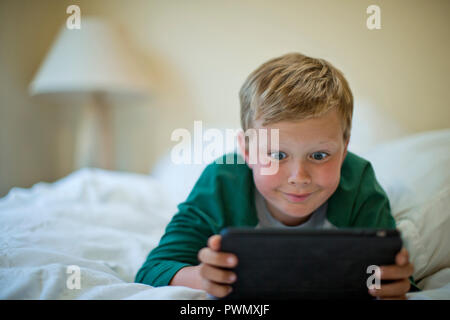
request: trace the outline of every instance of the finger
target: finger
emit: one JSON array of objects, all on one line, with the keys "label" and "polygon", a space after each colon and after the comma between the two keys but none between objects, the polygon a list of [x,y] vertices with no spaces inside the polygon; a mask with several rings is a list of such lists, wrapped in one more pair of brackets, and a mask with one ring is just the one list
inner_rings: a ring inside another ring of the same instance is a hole
[{"label": "finger", "polygon": [[404,266],[392,265],[387,266],[383,266],[380,268],[381,274],[381,279],[384,280],[395,280],[404,279],[409,277],[413,274],[414,270],[413,264],[409,263],[408,264]]},{"label": "finger", "polygon": [[209,247],[213,250],[218,251],[220,250],[221,242],[221,236],[219,235],[212,235],[208,240],[208,247]]},{"label": "finger", "polygon": [[409,263],[409,254],[406,248],[402,248],[398,254],[396,256],[395,260],[397,265],[401,266],[405,265]]},{"label": "finger", "polygon": [[230,284],[236,281],[236,275],[235,273],[231,271],[227,271],[222,269],[216,268],[206,264],[201,264],[200,269],[200,275],[208,280],[215,282],[219,284]]},{"label": "finger", "polygon": [[205,291],[214,296],[219,298],[224,297],[229,294],[232,290],[232,287],[227,285],[223,285],[215,283],[206,279],[202,279],[202,287]]},{"label": "finger", "polygon": [[372,296],[383,298],[390,297],[397,297],[405,295],[409,290],[410,289],[410,285],[409,281],[406,279],[387,284],[385,284],[381,285],[380,289],[370,289],[369,292]]},{"label": "finger", "polygon": [[214,251],[207,247],[200,249],[198,256],[198,260],[203,263],[209,264],[214,266],[228,268],[232,268],[236,266],[238,261],[237,257],[234,254]]}]

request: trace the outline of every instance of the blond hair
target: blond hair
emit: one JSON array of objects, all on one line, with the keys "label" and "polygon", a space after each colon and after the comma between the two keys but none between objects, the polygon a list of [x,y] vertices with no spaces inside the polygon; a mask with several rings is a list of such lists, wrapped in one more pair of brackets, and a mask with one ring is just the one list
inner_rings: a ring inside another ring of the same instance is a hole
[{"label": "blond hair", "polygon": [[342,120],[343,136],[345,142],[350,136],[353,108],[353,96],[349,86],[342,73],[327,61],[310,57],[297,53],[290,53],[271,60],[263,64],[250,74],[242,86],[239,93],[241,108],[241,124],[244,131],[252,127],[255,120],[262,119],[265,126],[281,121],[288,121],[302,120],[321,116],[335,107]]}]

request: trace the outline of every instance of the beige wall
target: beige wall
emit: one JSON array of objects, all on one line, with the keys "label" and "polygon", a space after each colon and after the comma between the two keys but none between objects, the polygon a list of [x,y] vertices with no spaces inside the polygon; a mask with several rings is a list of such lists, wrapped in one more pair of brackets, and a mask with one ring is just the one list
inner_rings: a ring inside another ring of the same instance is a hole
[{"label": "beige wall", "polygon": [[56,33],[60,23],[56,18],[58,12],[66,9],[63,3],[59,5],[54,1],[2,1],[0,3],[0,196],[5,194],[13,186],[28,186],[39,181],[51,181],[58,178],[58,173],[55,169],[58,159],[55,139],[57,135],[59,114],[50,106],[35,103],[27,96],[27,87],[29,82],[44,56]]},{"label": "beige wall", "polygon": [[[239,127],[238,90],[248,73],[269,58],[288,52],[295,51],[327,59],[344,72],[350,83],[356,99],[366,99],[414,132],[450,127],[450,92],[448,86],[450,46],[448,40],[450,36],[450,0],[395,1],[355,0],[303,1],[155,1],[139,0],[23,1],[0,1],[1,68],[0,161],[0,194],[4,194],[11,186],[29,186],[41,180],[51,181],[69,173],[72,167],[74,132],[79,115],[79,109],[67,106],[61,108],[36,103],[27,97],[26,88],[57,31],[66,17],[65,8],[71,3],[80,4],[82,15],[96,15],[115,19],[123,25],[145,60],[147,69],[155,84],[153,100],[144,106],[114,106],[117,170],[148,172],[159,156],[176,143],[170,141],[170,133],[176,128],[192,128],[194,119],[204,120],[204,126]],[[369,31],[366,27],[366,8],[371,4],[378,4],[381,8],[382,30]]]}]

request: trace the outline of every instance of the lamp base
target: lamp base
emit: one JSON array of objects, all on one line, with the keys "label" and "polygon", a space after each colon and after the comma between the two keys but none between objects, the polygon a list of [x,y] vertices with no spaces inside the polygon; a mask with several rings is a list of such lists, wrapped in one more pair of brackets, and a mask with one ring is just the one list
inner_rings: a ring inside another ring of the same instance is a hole
[{"label": "lamp base", "polygon": [[81,120],[78,128],[77,137],[75,157],[75,169],[79,169],[85,167],[95,167],[104,169],[113,170],[113,148],[111,128],[111,110],[105,102],[104,97],[99,93],[93,93],[90,100],[83,108]]}]

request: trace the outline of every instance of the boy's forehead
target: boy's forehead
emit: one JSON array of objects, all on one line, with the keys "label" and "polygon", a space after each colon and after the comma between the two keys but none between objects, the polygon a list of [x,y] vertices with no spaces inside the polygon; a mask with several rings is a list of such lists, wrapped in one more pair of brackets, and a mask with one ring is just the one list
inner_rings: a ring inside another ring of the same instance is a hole
[{"label": "boy's forehead", "polygon": [[254,124],[255,129],[267,129],[268,133],[274,129],[278,129],[280,142],[288,140],[307,140],[318,144],[329,143],[336,143],[342,139],[342,128],[340,120],[336,115],[328,114],[324,116],[302,120],[282,121],[266,125],[263,125],[264,120],[256,120]]}]

